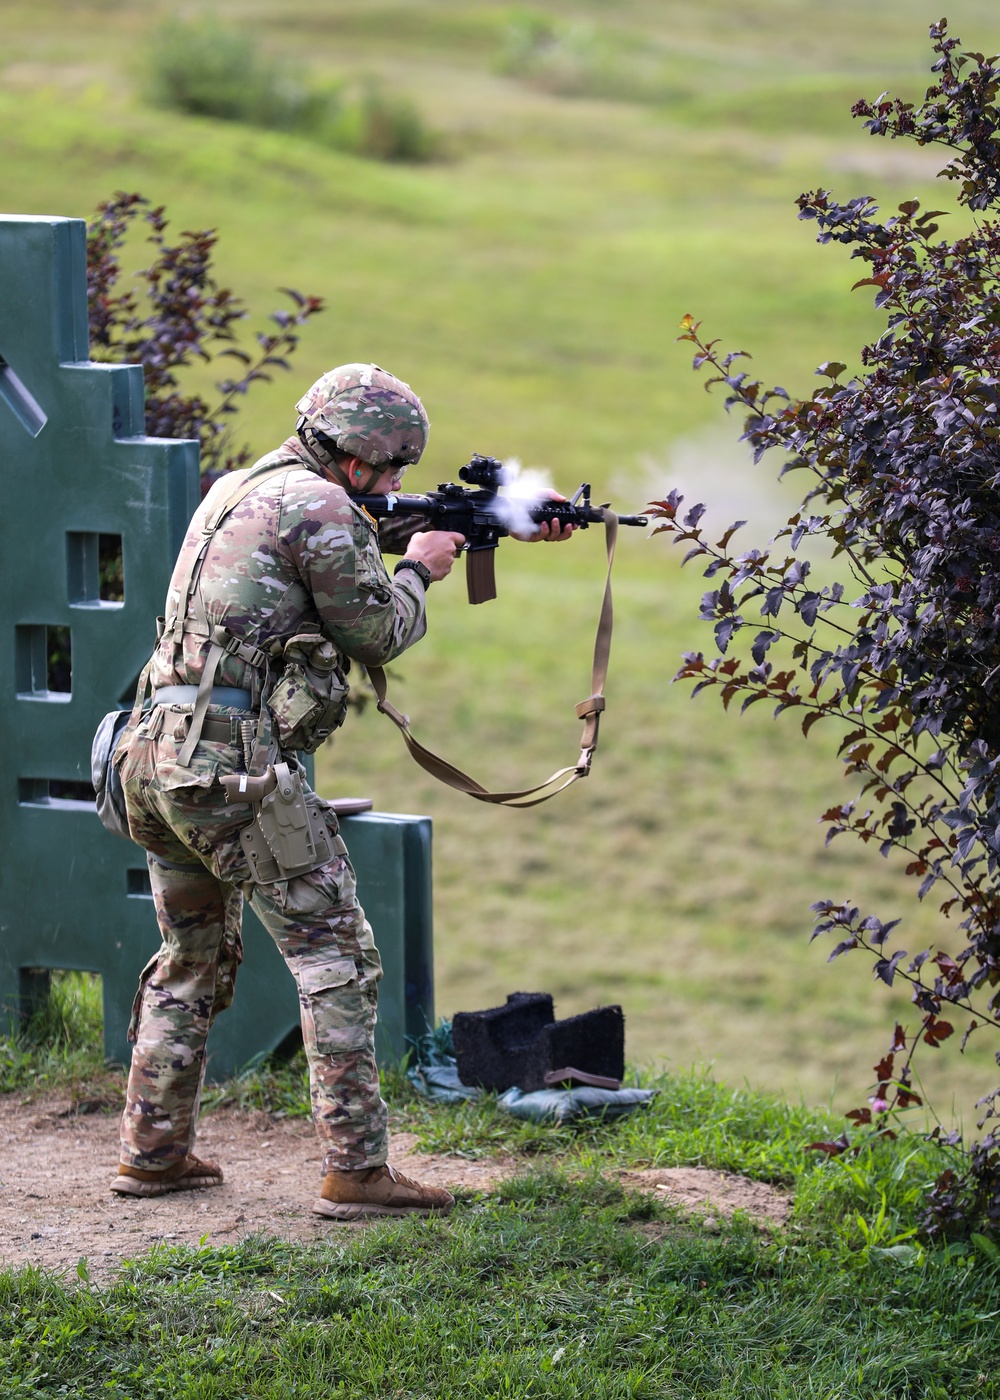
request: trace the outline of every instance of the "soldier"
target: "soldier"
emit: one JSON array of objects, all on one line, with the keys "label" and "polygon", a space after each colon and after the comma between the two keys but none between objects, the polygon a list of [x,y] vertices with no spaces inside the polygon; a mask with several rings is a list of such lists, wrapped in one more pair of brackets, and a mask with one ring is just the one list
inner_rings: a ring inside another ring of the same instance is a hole
[{"label": "soldier", "polygon": [[[352,364],[325,373],[299,402],[296,434],[243,475],[218,480],[192,519],[173,574],[158,642],[118,752],[131,834],[145,849],[163,946],[142,973],[129,1034],[133,1051],[121,1131],[121,1164],[111,1190],[145,1197],[222,1184],[221,1168],[192,1155],[208,1032],[214,1016],[230,1004],[241,955],[241,909],[244,896],[274,939],[298,985],[314,1120],[324,1153],[322,1189],[313,1211],[335,1219],[449,1211],[454,1203],[448,1191],[416,1184],[389,1166],[386,1109],[380,1095],[373,1037],[381,966],[372,931],[357,900],[354,874],[330,806],[309,789],[295,752],[312,752],[345,717],[349,662],[383,665],[418,640],[425,632],[425,590],[449,573],[463,537],[447,531],[414,534],[389,578],[372,519],[351,501],[352,494],[390,493],[424,450],[429,426],[422,404],[409,387],[375,365]],[[569,533],[551,522],[536,537],[558,539]],[[152,705],[141,710],[147,684],[152,687]]]}]

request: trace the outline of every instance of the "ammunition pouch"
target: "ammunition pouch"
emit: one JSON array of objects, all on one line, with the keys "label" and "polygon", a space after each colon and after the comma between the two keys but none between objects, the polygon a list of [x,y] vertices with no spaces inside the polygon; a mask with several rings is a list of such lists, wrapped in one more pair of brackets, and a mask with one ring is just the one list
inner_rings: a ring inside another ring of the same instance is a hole
[{"label": "ammunition pouch", "polygon": [[300,774],[290,770],[285,762],[269,765],[263,775],[231,774],[221,778],[228,804],[253,804],[255,820],[240,832],[241,845],[255,882],[264,885],[306,874],[347,850],[339,837],[331,837],[322,813],[316,804],[308,802]]},{"label": "ammunition pouch", "polygon": [[313,630],[295,635],[285,643],[280,664],[280,677],[267,699],[280,747],[285,752],[314,753],[329,735],[343,723],[346,716],[349,687],[346,677],[349,663],[332,643]]}]

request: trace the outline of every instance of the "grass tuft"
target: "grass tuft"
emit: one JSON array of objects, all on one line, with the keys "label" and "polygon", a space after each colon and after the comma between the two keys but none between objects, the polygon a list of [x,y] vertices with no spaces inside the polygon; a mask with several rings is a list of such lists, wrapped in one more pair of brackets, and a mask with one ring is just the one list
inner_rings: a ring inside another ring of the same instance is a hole
[{"label": "grass tuft", "polygon": [[121,1080],[120,1070],[107,1064],[103,1057],[103,1014],[101,980],[98,975],[84,972],[56,970],[51,973],[48,996],[32,1013],[17,1034],[0,1037],[0,1093],[23,1092],[39,1093],[68,1090],[79,1096],[99,1096]]},{"label": "grass tuft", "polygon": [[220,1084],[207,1086],[203,1094],[202,1108],[206,1113],[221,1108],[232,1108],[244,1111],[264,1111],[276,1117],[308,1117],[311,1112],[307,1064],[303,1050],[299,1049],[292,1057],[259,1056],[229,1079]]},{"label": "grass tuft", "polygon": [[320,82],[301,75],[301,66],[264,54],[250,31],[223,24],[208,15],[189,20],[168,19],[156,32],[148,53],[151,101],[160,106],[195,117],[205,117],[305,135],[329,147],[369,159],[394,162],[422,162],[437,156],[440,144],[411,97],[388,90],[376,76],[366,77],[352,97],[345,82],[337,77]]}]

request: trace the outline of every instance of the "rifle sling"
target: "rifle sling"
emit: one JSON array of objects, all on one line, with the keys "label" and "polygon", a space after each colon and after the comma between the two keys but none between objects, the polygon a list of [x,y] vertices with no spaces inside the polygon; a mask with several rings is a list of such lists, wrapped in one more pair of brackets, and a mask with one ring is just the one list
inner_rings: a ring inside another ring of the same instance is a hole
[{"label": "rifle sling", "polygon": [[538,786],[515,792],[491,792],[464,772],[420,744],[411,733],[408,719],[388,701],[386,676],[382,667],[368,665],[367,670],[378,699],[378,709],[396,724],[413,759],[430,775],[449,786],[478,800],[498,805],[525,808],[540,804],[589,774],[593,755],[597,746],[600,714],[607,708],[603,692],[606,681],[613,624],[611,577],[618,523],[617,516],[607,507],[601,507],[605,528],[608,565],[603,598],[595,639],[591,695],[576,707],[577,716],[584,722],[580,758],[576,765],[560,769]]}]

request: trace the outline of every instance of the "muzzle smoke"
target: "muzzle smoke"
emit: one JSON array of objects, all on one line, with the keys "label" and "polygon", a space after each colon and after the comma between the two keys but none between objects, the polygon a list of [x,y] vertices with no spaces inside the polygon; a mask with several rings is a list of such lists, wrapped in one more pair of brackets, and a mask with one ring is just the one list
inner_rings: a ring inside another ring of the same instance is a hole
[{"label": "muzzle smoke", "polygon": [[511,458],[504,462],[505,475],[500,494],[497,499],[497,511],[507,529],[513,534],[533,534],[538,528],[530,514],[530,507],[546,497],[553,487],[550,475],[546,470],[537,468],[523,468],[517,459]]}]

